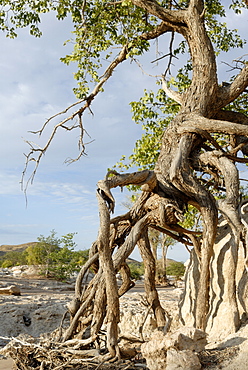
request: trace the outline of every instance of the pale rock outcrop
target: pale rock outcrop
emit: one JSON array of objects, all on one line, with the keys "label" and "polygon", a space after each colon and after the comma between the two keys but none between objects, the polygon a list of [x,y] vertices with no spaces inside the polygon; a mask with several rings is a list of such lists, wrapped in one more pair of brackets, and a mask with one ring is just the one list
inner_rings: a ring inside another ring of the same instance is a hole
[{"label": "pale rock outcrop", "polygon": [[[235,237],[232,233],[228,223],[222,218],[218,228],[216,242],[213,249],[213,255],[210,262],[209,313],[208,311],[206,331],[209,335],[209,340],[221,340],[238,330],[241,323],[247,319],[248,305],[248,277],[247,270],[248,260],[242,243],[237,245]],[[195,326],[195,319],[193,314],[196,309],[196,299],[198,292],[198,286],[200,265],[196,253],[192,249],[190,257],[190,261],[187,267],[185,275],[185,289],[179,304],[180,318],[183,325],[188,326]],[[242,206],[242,223],[248,226],[248,205],[247,203]]]},{"label": "pale rock outcrop", "polygon": [[[56,329],[60,326],[62,318],[66,310],[66,304],[70,299],[69,295],[57,294],[59,295],[47,296],[49,295],[25,296],[16,297],[12,296],[0,296],[0,336],[7,338],[16,337],[20,334],[26,334],[34,337],[38,337],[44,333],[49,333]],[[8,341],[0,337],[0,347],[6,344]],[[69,325],[69,319],[68,317],[64,324],[65,325]]]},{"label": "pale rock outcrop", "polygon": [[132,308],[121,310],[119,328],[121,335],[128,335],[137,337],[141,339],[141,332],[144,339],[148,339],[153,331],[156,329],[156,322],[152,313],[148,314],[146,319],[144,322],[145,311],[138,307],[135,309]]},{"label": "pale rock outcrop", "polygon": [[198,352],[202,351],[205,347],[207,343],[206,334],[206,333],[198,329],[191,327],[181,327],[176,331],[172,334],[170,336],[174,344],[173,344],[177,349],[182,350],[190,350]]},{"label": "pale rock outcrop", "polygon": [[244,370],[246,367],[248,363],[248,340],[245,341],[240,345],[240,349],[238,354],[230,363],[225,365],[223,368],[226,370]]},{"label": "pale rock outcrop", "polygon": [[[186,350],[178,351],[178,350],[174,348],[170,348],[167,352],[167,366],[163,369],[170,370],[197,370],[201,369],[201,365],[198,356],[194,352],[190,350]],[[159,369],[162,370],[162,368]]]},{"label": "pale rock outcrop", "polygon": [[[150,338],[157,326],[152,310],[149,306],[145,305],[144,294],[128,293],[120,299],[120,317],[121,319],[119,324],[120,336],[134,337],[146,340]],[[166,291],[159,292],[159,296],[162,307],[166,310],[168,316],[173,318],[171,325],[171,330],[176,330],[180,325],[179,321],[178,312],[178,301],[179,297],[182,292],[182,289],[174,289]]]},{"label": "pale rock outcrop", "polygon": [[156,331],[148,342],[142,344],[141,349],[142,354],[146,360],[148,368],[151,370],[159,370],[168,369],[172,370],[177,369],[186,370],[197,370],[202,368],[196,352],[203,350],[207,342],[206,339],[206,334],[200,330],[194,328],[182,327],[175,332],[166,334],[160,331]]},{"label": "pale rock outcrop", "polygon": [[147,367],[151,370],[159,370],[166,369],[167,361],[167,349],[168,349],[170,345],[170,341],[167,337],[166,339],[165,336],[162,332],[157,332],[152,336],[151,340],[141,345],[141,351],[143,356],[146,360]]}]

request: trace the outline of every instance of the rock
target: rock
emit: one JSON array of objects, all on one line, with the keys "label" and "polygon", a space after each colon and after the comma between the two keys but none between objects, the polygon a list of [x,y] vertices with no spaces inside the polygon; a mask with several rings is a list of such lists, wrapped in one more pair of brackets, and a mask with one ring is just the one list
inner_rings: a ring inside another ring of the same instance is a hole
[{"label": "rock", "polygon": [[206,334],[206,333],[198,329],[197,329],[190,327],[182,327],[179,329],[171,335],[171,337],[175,347],[180,350],[192,350],[198,352],[202,351],[205,347],[207,343]]},{"label": "rock", "polygon": [[[227,222],[222,218],[219,223],[216,241],[213,248],[213,254],[210,263],[209,309],[207,317],[206,331],[209,335],[210,340],[221,340],[238,330],[240,326],[248,317],[248,286],[247,259],[242,244],[238,245]],[[195,319],[193,313],[196,309],[196,304],[199,286],[200,269],[200,265],[194,249],[192,249],[189,262],[185,274],[185,289],[179,304],[180,310],[180,318],[183,325],[188,326],[195,326]],[[241,207],[242,219],[242,223],[248,225],[248,205],[247,203]]]},{"label": "rock", "polygon": [[141,327],[142,329],[142,334],[145,339],[148,339],[153,332],[157,326],[153,313],[150,312],[147,317],[144,323],[144,317],[146,312],[145,308],[140,308],[139,306],[135,307],[131,307],[121,308],[121,320],[119,324],[120,333],[124,335],[136,336],[137,338],[141,338]]},{"label": "rock", "polygon": [[[151,336],[156,328],[156,322],[151,308],[147,314],[148,307],[143,304],[143,300],[144,294],[130,293],[126,293],[120,300],[120,312],[121,320],[119,324],[120,335],[129,336],[136,336],[137,338],[141,338],[141,330],[143,336],[145,340],[149,340]],[[171,325],[171,330],[177,330],[180,324],[178,314],[178,296],[181,290],[171,289],[172,290],[159,291],[159,296],[162,307],[164,308],[169,316],[173,318]],[[144,320],[145,316],[146,318],[145,323]]]},{"label": "rock", "polygon": [[10,269],[8,268],[0,268],[0,277],[3,276],[5,276],[12,275]]},{"label": "rock", "polygon": [[231,361],[224,366],[226,367],[222,367],[226,370],[243,370],[248,365],[244,365],[248,363],[248,342],[247,340],[242,344],[240,346],[240,350],[237,356],[231,359]]},{"label": "rock", "polygon": [[18,286],[12,285],[11,286],[3,288],[0,288],[0,294],[13,295],[20,296],[21,294],[20,288]]},{"label": "rock", "polygon": [[[60,326],[62,318],[66,310],[66,305],[72,297],[67,294],[63,295],[61,294],[57,295],[55,294],[50,297],[46,295],[42,296],[24,296],[14,298],[13,296],[5,296],[2,302],[0,297],[0,328],[1,336],[10,338],[11,337],[16,337],[20,334],[27,334],[33,337],[38,337],[44,333],[49,333],[56,329]],[[65,326],[69,324],[69,317],[67,317],[64,323]],[[0,341],[0,346],[4,345],[5,341]]]},{"label": "rock", "polygon": [[167,363],[167,346],[171,344],[170,343],[166,343],[165,335],[161,332],[156,332],[150,341],[145,343],[141,345],[141,352],[146,361],[148,369],[153,370],[161,370],[166,369]]},{"label": "rock", "polygon": [[122,347],[120,348],[121,358],[130,359],[134,358],[137,354],[137,350],[136,352],[135,348]]},{"label": "rock", "polygon": [[172,348],[167,351],[167,366],[163,369],[170,370],[197,370],[201,369],[201,365],[198,357],[193,351],[189,350],[185,350],[179,351],[174,348]]},{"label": "rock", "polygon": [[30,265],[26,265],[28,266],[24,266],[24,268],[21,272],[21,276],[24,277],[28,277],[39,276],[40,274],[40,266]]},{"label": "rock", "polygon": [[165,335],[163,332],[155,332],[150,341],[141,345],[141,351],[147,362],[147,367],[151,370],[172,369],[170,370],[179,369],[196,370],[201,368],[199,360],[197,356],[193,351],[202,351],[207,343],[206,338],[206,334],[201,330],[189,327],[182,327],[172,334],[170,333]]}]

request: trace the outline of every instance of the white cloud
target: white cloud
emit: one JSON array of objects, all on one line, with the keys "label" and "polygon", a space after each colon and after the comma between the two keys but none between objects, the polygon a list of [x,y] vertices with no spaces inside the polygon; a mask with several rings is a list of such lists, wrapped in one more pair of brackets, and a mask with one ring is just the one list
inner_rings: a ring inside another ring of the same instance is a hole
[{"label": "white cloud", "polygon": [[0,173],[0,194],[3,195],[15,195],[20,194],[21,191],[19,181],[20,183],[20,179],[16,174],[4,172],[3,169]]}]

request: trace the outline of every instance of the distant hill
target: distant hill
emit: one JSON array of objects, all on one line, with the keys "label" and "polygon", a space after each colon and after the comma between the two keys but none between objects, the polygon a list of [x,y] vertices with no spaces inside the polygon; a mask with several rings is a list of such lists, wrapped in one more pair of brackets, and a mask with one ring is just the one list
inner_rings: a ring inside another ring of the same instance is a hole
[{"label": "distant hill", "polygon": [[21,251],[23,251],[30,246],[35,246],[37,242],[30,242],[28,243],[21,244],[15,245],[1,245],[0,248],[0,256],[2,256],[8,252],[15,251],[23,252]]}]

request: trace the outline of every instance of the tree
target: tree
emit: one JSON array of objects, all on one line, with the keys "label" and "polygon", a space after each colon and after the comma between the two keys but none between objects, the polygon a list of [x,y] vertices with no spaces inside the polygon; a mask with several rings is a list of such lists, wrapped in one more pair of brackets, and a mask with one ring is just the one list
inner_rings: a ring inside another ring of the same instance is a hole
[{"label": "tree", "polygon": [[[46,145],[42,149],[29,142],[30,150],[25,164],[35,163],[32,179],[43,156],[57,131],[61,128],[68,130],[80,128],[79,159],[84,153],[84,130],[82,117],[113,72],[124,61],[136,58],[149,50],[151,40],[161,39],[163,44],[166,34],[171,36],[167,65],[162,65],[159,79],[162,84],[163,93],[170,97],[160,101],[161,106],[170,104],[175,112],[160,127],[160,140],[153,141],[156,157],[143,152],[144,164],[148,166],[146,170],[130,173],[119,173],[114,170],[108,172],[104,180],[98,182],[97,198],[99,203],[100,227],[97,241],[92,245],[88,262],[82,267],[76,283],[74,304],[71,305],[71,323],[62,340],[82,338],[87,328],[91,325],[90,336],[80,342],[81,347],[95,342],[104,320],[107,327],[107,344],[108,354],[105,358],[120,358],[118,343],[119,296],[130,288],[131,282],[125,262],[137,243],[144,263],[145,285],[148,302],[153,310],[158,328],[166,326],[166,315],[160,304],[155,287],[155,266],[148,235],[148,228],[153,228],[193,248],[194,256],[193,263],[198,263],[198,272],[194,277],[196,285],[196,305],[192,311],[196,327],[205,329],[208,319],[210,272],[210,264],[217,232],[218,214],[222,213],[230,227],[232,238],[232,277],[228,297],[232,303],[233,319],[237,328],[240,322],[237,304],[235,278],[238,244],[245,241],[245,226],[241,223],[239,188],[238,163],[246,163],[248,127],[246,89],[248,85],[248,64],[244,57],[238,55],[233,67],[234,77],[227,83],[218,83],[216,57],[221,50],[227,51],[233,47],[242,47],[243,43],[235,31],[231,31],[217,19],[225,17],[225,9],[219,0],[212,1],[192,0],[175,2],[166,0],[88,1],[82,1],[36,2],[6,1],[14,15],[10,18],[5,7],[1,13],[1,26],[10,36],[14,36],[14,28],[7,21],[12,22],[14,27],[30,26],[31,32],[39,36],[38,22],[40,12],[51,10],[57,11],[57,18],[62,19],[71,14],[74,26],[75,42],[74,53],[62,59],[66,63],[73,61],[79,65],[75,76],[79,83],[75,91],[79,100],[65,111],[78,106],[77,110],[56,124]],[[124,215],[110,218],[110,214],[114,211],[115,201],[110,189],[127,185],[139,186],[142,192],[130,211]],[[189,51],[189,58],[178,72],[177,78],[167,80],[173,56],[173,41],[176,33],[183,37],[176,54]],[[200,212],[202,231],[188,230],[179,225],[189,204]],[[88,287],[82,288],[82,279],[90,266],[96,273]],[[235,1],[230,5],[236,13],[240,12],[247,2]],[[156,137],[146,133],[141,144],[145,147]],[[123,284],[118,291],[116,271],[122,272]],[[54,117],[50,117],[38,133],[42,134]],[[110,62],[104,71],[103,58]],[[155,160],[156,164],[150,169],[149,164]],[[223,195],[217,201],[216,193]],[[121,49],[115,57],[116,47]],[[76,118],[75,122],[71,127],[71,120]],[[168,117],[168,109],[163,113]],[[243,156],[237,156],[240,150]]]},{"label": "tree", "polygon": [[143,264],[132,262],[134,263],[129,263],[128,266],[130,270],[130,274],[131,278],[136,280],[140,280],[140,279],[144,272]]},{"label": "tree", "polygon": [[44,266],[44,274],[47,278],[49,275],[49,270],[52,263],[53,263],[52,258],[52,254],[59,251],[60,247],[59,248],[60,241],[56,236],[55,237],[56,233],[53,229],[50,236],[46,237],[42,235],[37,238],[38,242],[35,246],[31,246],[27,248],[27,254],[28,252],[27,258],[28,264],[35,265],[40,265]]},{"label": "tree", "polygon": [[26,250],[26,257],[28,264],[35,265],[40,265],[41,268],[40,273],[48,278],[53,278],[57,280],[65,280],[69,278],[72,273],[79,270],[79,266],[86,262],[86,258],[87,252],[83,251],[73,252],[76,245],[73,239],[75,233],[70,233],[60,238],[56,237],[56,233],[53,229],[50,234],[47,238],[42,235],[37,238],[38,242],[33,246],[29,246]]}]

